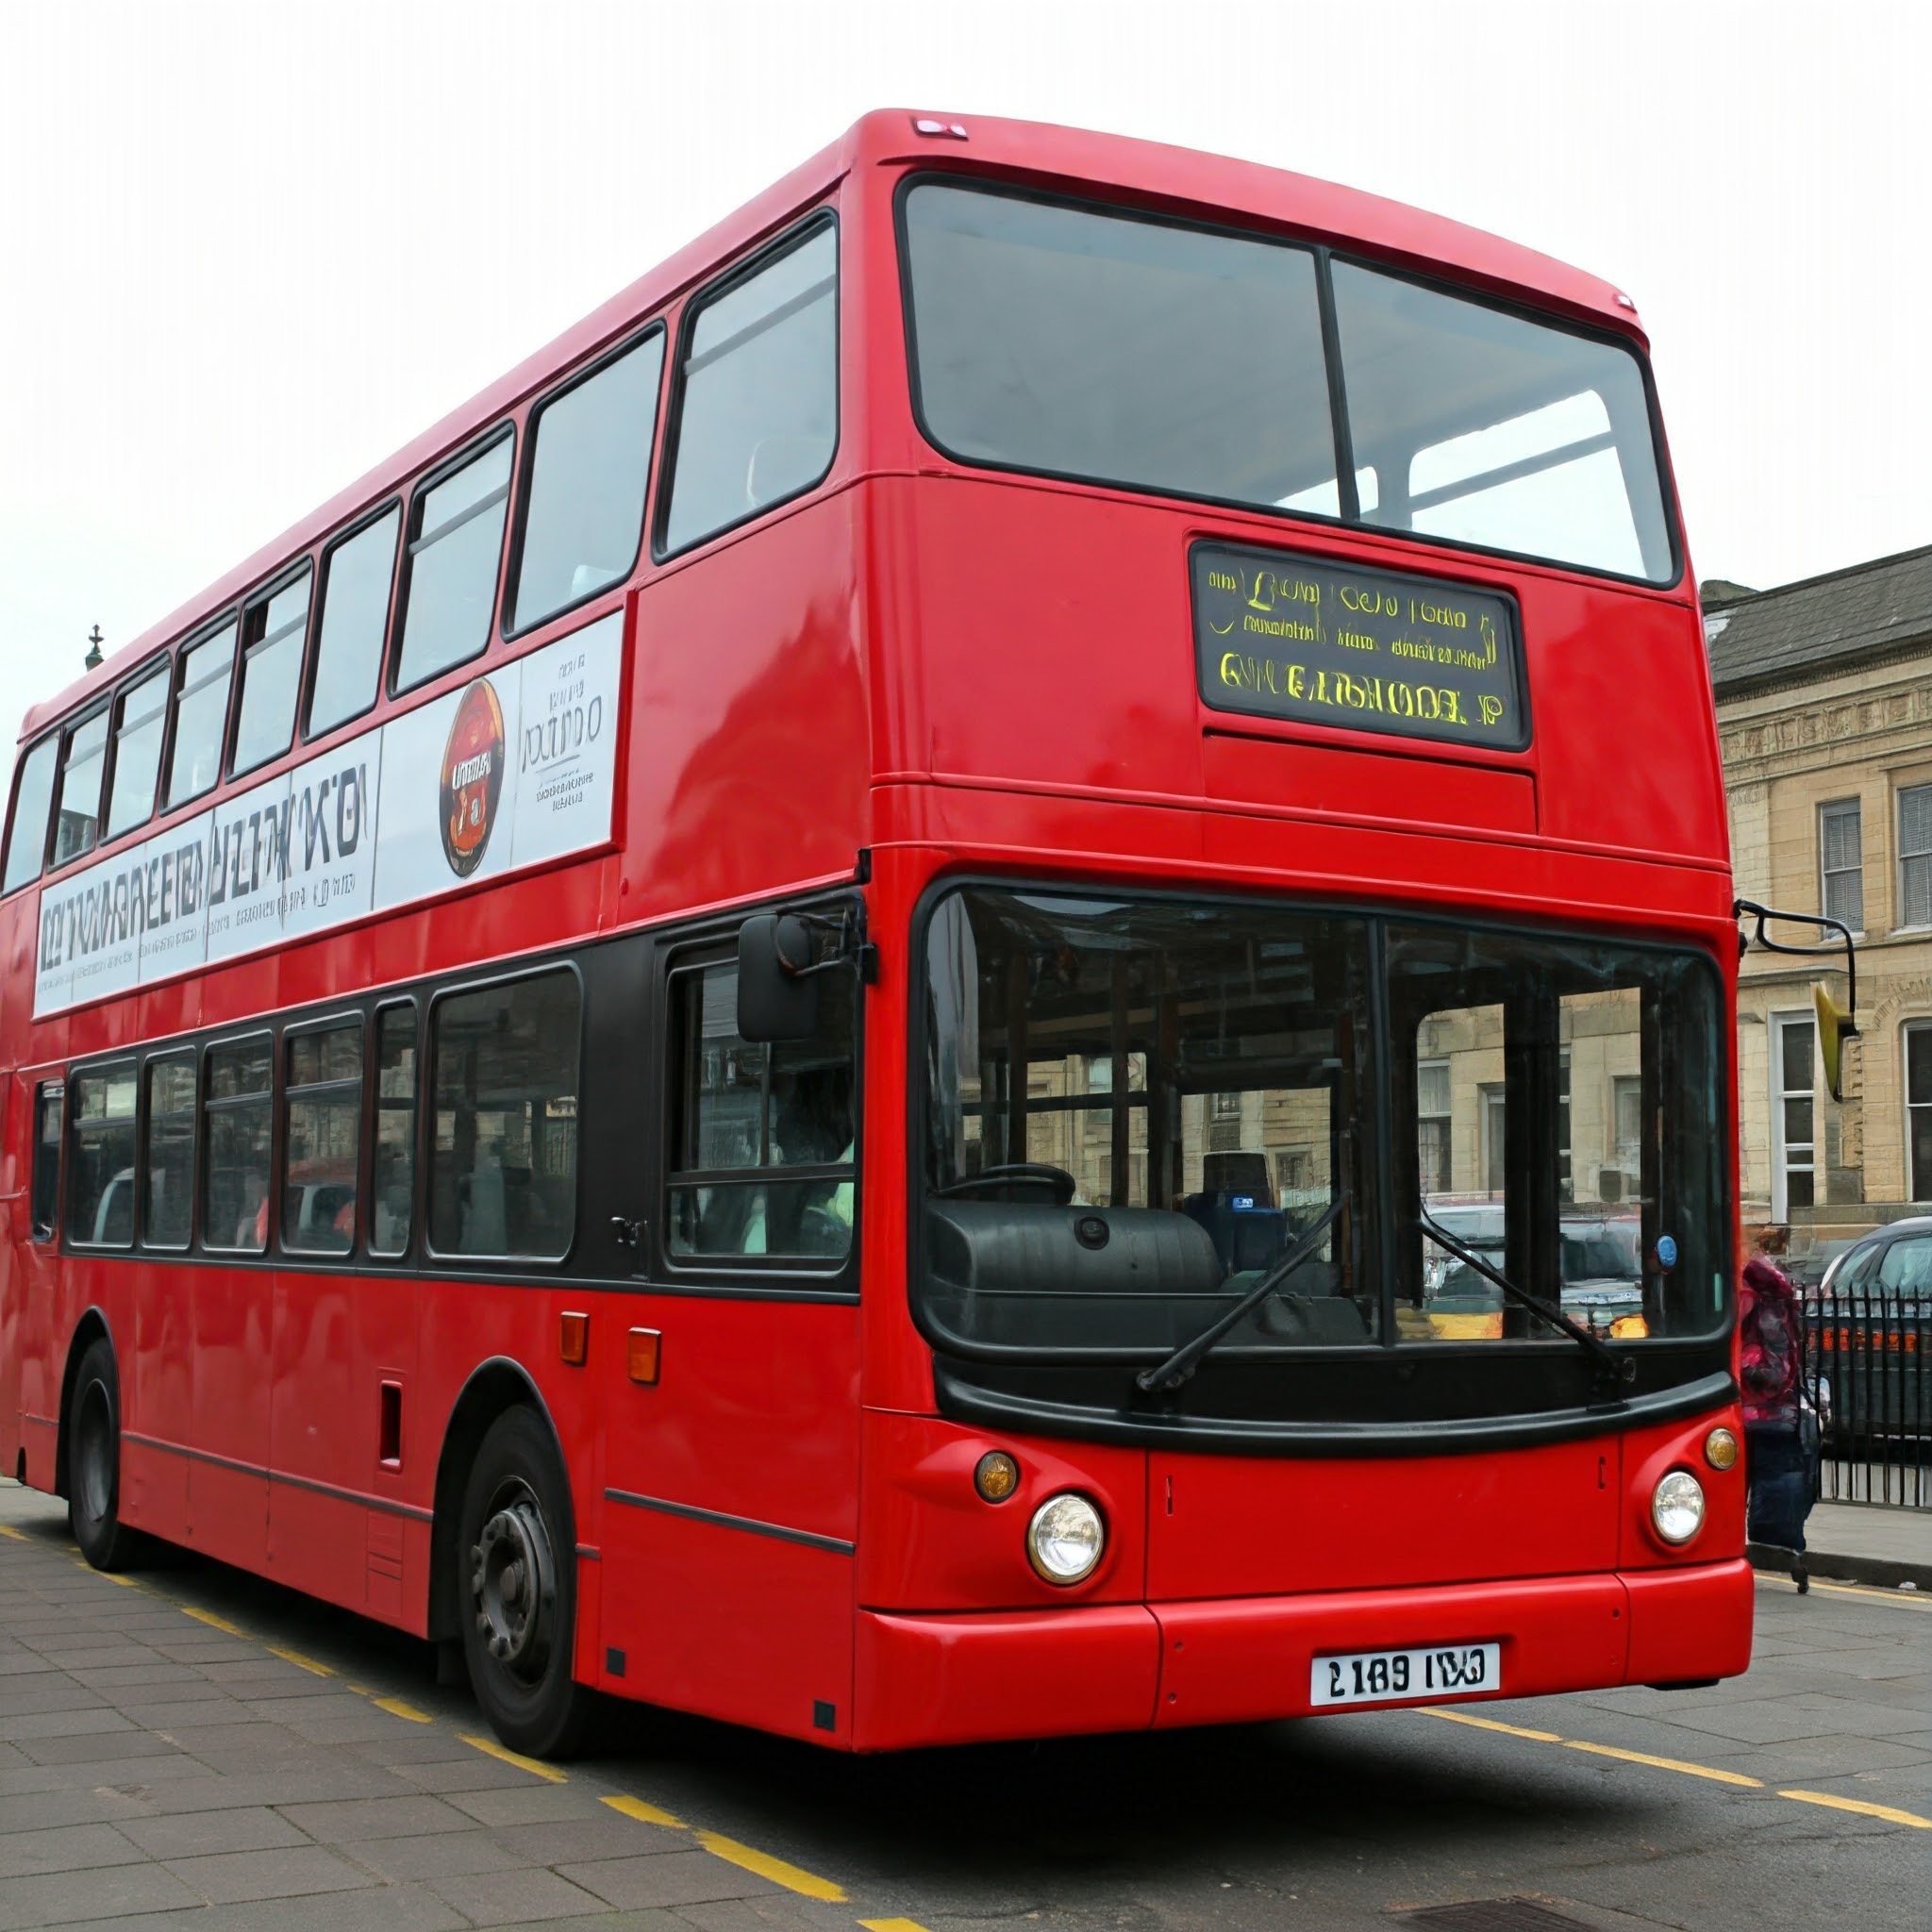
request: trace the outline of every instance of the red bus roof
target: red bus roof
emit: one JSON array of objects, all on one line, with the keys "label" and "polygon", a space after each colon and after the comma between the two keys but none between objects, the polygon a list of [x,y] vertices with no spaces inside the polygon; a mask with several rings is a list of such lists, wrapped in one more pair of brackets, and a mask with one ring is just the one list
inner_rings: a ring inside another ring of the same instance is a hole
[{"label": "red bus roof", "polygon": [[274,572],[365,509],[395,492],[572,365],[697,283],[859,168],[917,163],[995,174],[1006,178],[1097,188],[1174,214],[1257,222],[1417,269],[1451,270],[1458,282],[1562,311],[1647,344],[1631,304],[1612,284],[1492,234],[1382,197],[1293,172],[1157,142],[1037,123],[881,108],[866,114],[832,143],[612,297],[310,513],[57,695],[29,708],[21,730],[23,741],[109,687],[133,664],[232,604]]}]

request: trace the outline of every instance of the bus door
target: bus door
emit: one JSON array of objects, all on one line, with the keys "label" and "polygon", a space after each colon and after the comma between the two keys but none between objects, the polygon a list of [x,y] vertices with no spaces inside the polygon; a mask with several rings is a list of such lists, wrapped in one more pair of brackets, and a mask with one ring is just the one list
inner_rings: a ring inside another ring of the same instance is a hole
[{"label": "bus door", "polygon": [[842,963],[820,975],[817,1024],[809,1038],[755,1044],[738,1034],[735,938],[721,944],[660,948],[657,974],[663,1093],[656,1222],[645,1236],[641,1291],[630,1298],[629,1335],[608,1367],[602,1653],[632,1694],[802,1736],[849,1736],[858,1431],[857,972]]},{"label": "bus door", "polygon": [[[0,1273],[0,1415],[8,1420],[7,1441],[20,1441],[41,1474],[41,1457],[51,1458],[56,1434],[49,1427],[38,1442],[25,1436],[25,1417],[30,1414],[54,1421],[60,1389],[43,1386],[54,1347],[50,1330],[56,1307],[58,1201],[63,1126],[64,1082],[22,1074],[12,1082],[0,1191],[5,1197],[7,1237]],[[12,1456],[4,1474],[14,1474]]]}]

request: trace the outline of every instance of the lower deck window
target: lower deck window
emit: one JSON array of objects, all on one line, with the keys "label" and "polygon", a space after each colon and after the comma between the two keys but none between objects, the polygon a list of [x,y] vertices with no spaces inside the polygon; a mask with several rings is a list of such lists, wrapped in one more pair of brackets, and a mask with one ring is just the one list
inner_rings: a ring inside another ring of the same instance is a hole
[{"label": "lower deck window", "polygon": [[267,1246],[271,1180],[271,1120],[272,1042],[267,1035],[211,1047],[208,1053],[205,1112],[206,1162],[203,1205],[204,1242],[210,1249],[260,1254]]},{"label": "lower deck window", "polygon": [[133,1239],[136,1140],[136,1075],[132,1065],[75,1075],[71,1119],[69,1236],[76,1244],[127,1247]]},{"label": "lower deck window", "polygon": [[346,1254],[355,1241],[361,1104],[362,1024],[358,1021],[303,1033],[287,1040],[286,1145],[282,1209],[282,1245],[292,1252]]}]

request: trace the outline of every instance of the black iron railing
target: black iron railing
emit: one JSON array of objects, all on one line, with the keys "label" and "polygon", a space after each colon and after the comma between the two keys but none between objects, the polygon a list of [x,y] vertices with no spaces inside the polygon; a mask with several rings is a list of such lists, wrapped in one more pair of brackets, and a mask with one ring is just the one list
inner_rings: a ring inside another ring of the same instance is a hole
[{"label": "black iron railing", "polygon": [[1922,1289],[1875,1287],[1869,1291],[1815,1292],[1805,1302],[1806,1382],[1818,1408],[1822,1442],[1821,1498],[1932,1509],[1932,1379],[1926,1357],[1932,1348],[1932,1283]]}]

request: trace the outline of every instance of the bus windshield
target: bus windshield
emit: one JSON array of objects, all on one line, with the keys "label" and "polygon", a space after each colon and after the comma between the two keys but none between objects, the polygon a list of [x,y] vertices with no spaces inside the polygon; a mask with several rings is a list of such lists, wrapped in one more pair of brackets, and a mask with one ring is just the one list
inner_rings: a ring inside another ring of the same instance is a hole
[{"label": "bus windshield", "polygon": [[930,1334],[978,1353],[1130,1357],[1178,1347],[1254,1287],[1332,1207],[1340,1209],[1316,1249],[1216,1352],[1570,1341],[1430,1235],[1431,1226],[1608,1342],[1707,1337],[1725,1320],[1719,987],[1709,961],[1687,952],[1323,909],[974,887],[953,890],[934,907],[927,930],[922,1307]]},{"label": "bus windshield", "polygon": [[[1630,349],[1293,244],[924,178],[906,192],[903,216],[918,403],[926,434],[961,460],[1333,518],[1660,583],[1675,573],[1641,364]],[[1324,280],[1333,307],[1340,369],[1330,370],[1321,317]],[[1334,421],[1335,395],[1346,395],[1346,421]]]}]

